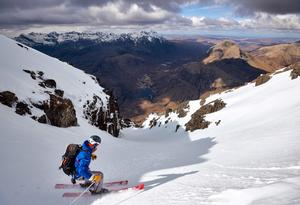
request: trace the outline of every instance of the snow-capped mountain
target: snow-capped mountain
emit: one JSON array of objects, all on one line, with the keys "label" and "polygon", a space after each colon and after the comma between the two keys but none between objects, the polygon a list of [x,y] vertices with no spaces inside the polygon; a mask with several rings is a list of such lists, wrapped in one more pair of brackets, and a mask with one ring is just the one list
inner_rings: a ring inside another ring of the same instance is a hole
[{"label": "snow-capped mountain", "polygon": [[87,41],[91,41],[97,43],[113,42],[120,41],[131,41],[137,43],[144,41],[148,41],[150,42],[155,41],[162,42],[166,40],[157,33],[153,31],[140,31],[142,32],[125,33],[119,34],[113,33],[97,32],[91,33],[93,32],[83,32],[85,33],[73,32],[60,33],[54,32],[48,33],[36,33],[32,32],[28,34],[21,34],[16,40],[27,45],[31,46],[39,44],[46,45],[54,45],[61,44],[67,42],[72,42],[84,40]]},{"label": "snow-capped mountain", "polygon": [[33,49],[2,36],[0,36],[1,51],[0,101],[15,110],[17,114],[25,115],[41,123],[47,123],[59,127],[80,126],[83,121],[87,121],[103,130],[106,130],[115,136],[118,136],[120,125],[119,113],[117,104],[113,96],[108,95],[98,83],[95,77],[84,72],[56,59],[52,58]]},{"label": "snow-capped mountain", "polygon": [[[84,113],[84,100],[92,100],[95,93],[105,105],[106,96],[90,76],[68,65],[1,36],[0,91],[12,91],[18,98],[16,102],[24,101],[30,105],[31,100],[48,99],[49,94],[54,95],[62,94],[47,86],[55,79],[57,89],[65,91],[63,96],[73,102],[79,126],[61,128],[37,122],[28,117],[33,115],[21,116],[15,113],[15,103],[12,107],[0,104],[1,133],[0,142],[1,173],[0,178],[0,204],[10,205],[21,204],[87,204],[98,205],[102,204],[147,205],[184,205],[188,204],[223,205],[295,205],[300,203],[300,136],[300,99],[299,95],[300,83],[300,68],[299,63],[273,74],[260,76],[255,82],[198,100],[185,103],[176,112],[171,110],[162,116],[156,114],[150,115],[143,128],[130,128],[121,130],[120,138],[115,138],[88,123],[80,113]],[[80,143],[92,134],[100,135],[103,142],[97,151],[98,159],[91,164],[91,170],[101,170],[104,174],[104,182],[125,179],[129,180],[130,185],[142,182],[146,185],[143,191],[124,191],[103,196],[83,197],[79,198],[73,203],[73,199],[61,197],[65,191],[78,192],[83,189],[58,190],[53,188],[56,183],[70,183],[70,179],[58,169],[61,157],[68,143]],[[39,83],[46,87],[41,87]]]}]

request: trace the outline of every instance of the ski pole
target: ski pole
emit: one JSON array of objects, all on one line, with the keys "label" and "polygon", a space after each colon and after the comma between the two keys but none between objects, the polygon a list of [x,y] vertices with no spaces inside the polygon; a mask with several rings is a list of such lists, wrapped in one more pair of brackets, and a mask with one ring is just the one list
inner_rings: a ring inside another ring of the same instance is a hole
[{"label": "ski pole", "polygon": [[70,205],[74,204],[78,199],[82,197],[82,195],[88,191],[95,183],[96,182],[92,182],[90,186],[89,184],[89,187],[88,187],[77,197],[68,205]]}]

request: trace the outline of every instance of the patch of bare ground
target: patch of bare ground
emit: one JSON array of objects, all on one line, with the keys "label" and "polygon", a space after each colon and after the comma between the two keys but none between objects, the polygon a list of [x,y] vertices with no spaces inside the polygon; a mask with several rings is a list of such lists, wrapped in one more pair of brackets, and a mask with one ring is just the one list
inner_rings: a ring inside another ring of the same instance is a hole
[{"label": "patch of bare ground", "polygon": [[171,99],[167,97],[165,97],[159,101],[154,103],[147,100],[144,100],[140,102],[139,106],[142,111],[143,109],[143,114],[136,116],[130,119],[137,125],[141,125],[144,122],[148,115],[152,113],[156,113],[160,115],[162,115],[166,114],[167,111],[174,110],[177,108],[178,104],[177,102],[171,101]]}]

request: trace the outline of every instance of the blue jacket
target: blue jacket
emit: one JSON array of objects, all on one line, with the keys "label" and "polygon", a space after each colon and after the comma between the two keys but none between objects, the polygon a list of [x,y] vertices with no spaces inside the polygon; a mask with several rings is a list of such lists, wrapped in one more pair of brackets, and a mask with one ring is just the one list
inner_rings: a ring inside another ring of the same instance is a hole
[{"label": "blue jacket", "polygon": [[76,176],[73,177],[76,179],[82,177],[85,179],[89,179],[92,175],[91,171],[89,169],[89,165],[91,161],[92,148],[88,146],[88,142],[89,143],[87,140],[83,142],[81,151],[77,156],[75,162]]}]

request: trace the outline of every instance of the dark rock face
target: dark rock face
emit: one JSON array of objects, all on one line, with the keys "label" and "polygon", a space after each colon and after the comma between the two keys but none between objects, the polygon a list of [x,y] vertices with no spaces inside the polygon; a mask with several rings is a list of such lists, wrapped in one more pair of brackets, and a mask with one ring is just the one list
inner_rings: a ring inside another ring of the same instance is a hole
[{"label": "dark rock face", "polygon": [[91,102],[87,101],[87,102],[84,107],[85,107],[84,114],[86,119],[88,119],[90,124],[94,125],[102,130],[106,131],[113,135],[113,136],[118,137],[121,126],[120,122],[119,109],[118,105],[112,93],[110,92],[109,102],[108,105],[107,110],[103,110],[103,103],[99,97],[95,95],[93,97],[93,101]]},{"label": "dark rock face", "polygon": [[76,126],[77,124],[76,112],[73,105],[71,100],[70,99],[66,99],[50,94],[50,101],[49,105],[46,106],[45,111],[46,114],[52,126],[53,125],[59,127],[63,127]]},{"label": "dark rock face", "polygon": [[40,102],[31,102],[32,105],[37,108],[41,110],[45,110],[45,106],[46,106],[45,102],[44,102],[38,101]]},{"label": "dark rock face", "polygon": [[49,88],[56,88],[56,84],[55,80],[51,79],[46,79],[48,80],[43,80],[43,82],[39,82],[41,83],[37,84],[44,88],[48,87]]},{"label": "dark rock face", "polygon": [[63,97],[64,93],[64,91],[59,89],[55,89],[55,91],[54,91],[57,96],[62,97]]},{"label": "dark rock face", "polygon": [[255,86],[258,86],[263,84],[270,80],[272,78],[268,75],[262,75],[258,77],[255,81]]},{"label": "dark rock face", "polygon": [[16,110],[15,112],[20,115],[24,115],[27,114],[31,115],[32,114],[28,105],[29,104],[27,104],[24,102],[18,102],[16,106]]},{"label": "dark rock face", "polygon": [[44,80],[44,82],[43,82],[45,86],[45,87],[52,88],[56,88],[56,84],[55,80],[51,79],[46,79],[48,80]]},{"label": "dark rock face", "polygon": [[47,123],[47,119],[46,115],[43,115],[41,116],[36,120],[40,123],[45,124]]},{"label": "dark rock face", "polygon": [[297,63],[291,66],[293,70],[291,72],[291,78],[294,79],[298,78],[300,75],[300,63]]},{"label": "dark rock face", "polygon": [[211,113],[216,112],[220,110],[226,106],[226,103],[225,103],[221,100],[218,99],[208,104],[201,107],[193,114],[191,120],[185,125],[187,131],[193,131],[197,129],[204,129],[208,127],[211,122],[206,121],[205,119],[205,115]]},{"label": "dark rock face", "polygon": [[5,92],[0,92],[0,102],[5,105],[11,107],[12,107],[12,105],[18,101],[18,99],[15,94],[9,91],[3,91]]}]

